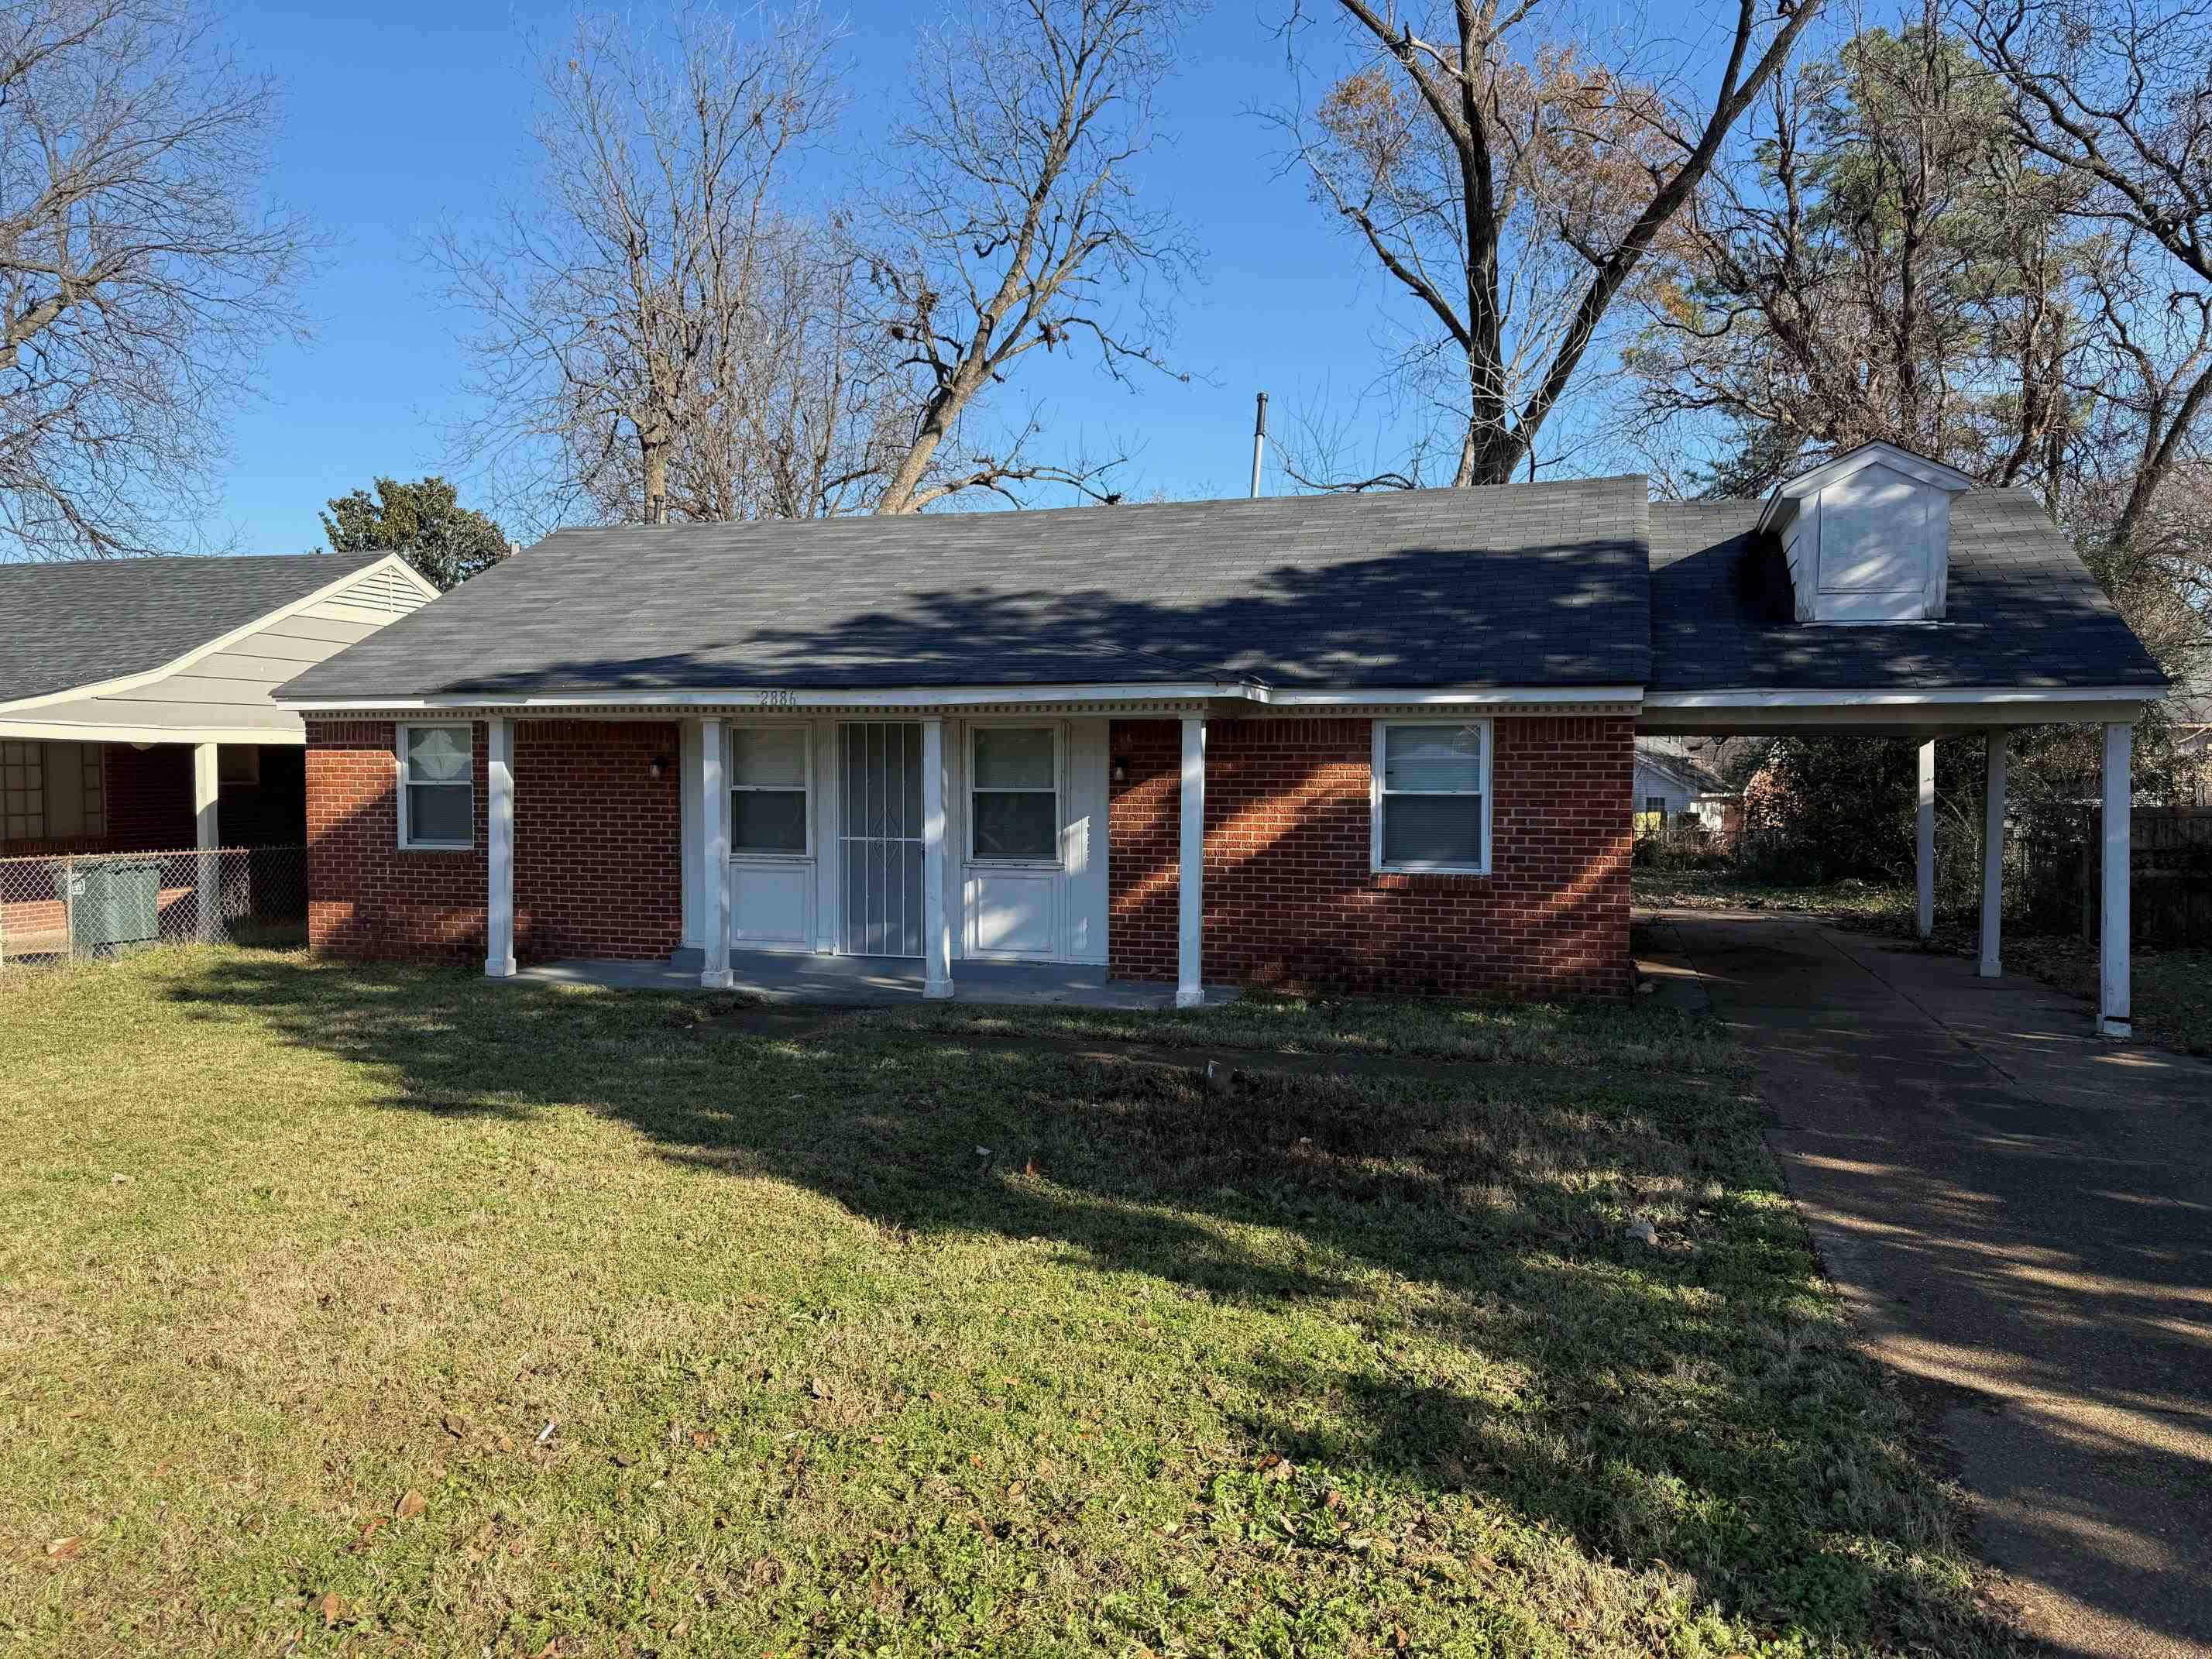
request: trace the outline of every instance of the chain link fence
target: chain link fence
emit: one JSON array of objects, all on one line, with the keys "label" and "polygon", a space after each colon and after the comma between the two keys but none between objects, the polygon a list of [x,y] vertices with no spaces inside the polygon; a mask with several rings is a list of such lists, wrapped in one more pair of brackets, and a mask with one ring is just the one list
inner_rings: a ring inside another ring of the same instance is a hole
[{"label": "chain link fence", "polygon": [[151,945],[195,943],[288,943],[304,938],[307,893],[306,848],[295,846],[215,850],[52,855],[0,859],[0,970],[113,956]]}]

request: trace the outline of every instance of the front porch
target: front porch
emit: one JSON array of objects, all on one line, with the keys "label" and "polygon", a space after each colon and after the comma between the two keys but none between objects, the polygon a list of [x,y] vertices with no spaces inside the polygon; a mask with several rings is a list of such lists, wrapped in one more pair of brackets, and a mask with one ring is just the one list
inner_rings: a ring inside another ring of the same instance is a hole
[{"label": "front porch", "polygon": [[[927,994],[925,963],[915,958],[733,951],[728,959],[728,988],[774,1003],[879,1007],[921,1001]],[[965,963],[953,983],[952,1000],[984,1005],[1078,1006],[1104,1010],[1158,1011],[1176,1006],[1176,988],[1168,984],[1112,980],[1102,964]],[[700,991],[702,952],[688,949],[665,963],[574,959],[520,968],[510,978],[519,983],[580,985],[630,989]],[[1204,994],[1206,1006],[1227,1003],[1238,994],[1234,988],[1210,987]]]}]

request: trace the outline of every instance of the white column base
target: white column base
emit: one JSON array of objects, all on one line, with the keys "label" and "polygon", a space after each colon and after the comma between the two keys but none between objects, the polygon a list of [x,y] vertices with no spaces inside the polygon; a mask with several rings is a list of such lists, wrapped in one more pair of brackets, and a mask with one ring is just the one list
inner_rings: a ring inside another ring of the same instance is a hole
[{"label": "white column base", "polygon": [[1203,989],[1188,989],[1179,988],[1176,994],[1176,1006],[1179,1009],[1203,1007],[1206,1000]]},{"label": "white column base", "polygon": [[501,978],[514,976],[518,969],[515,957],[510,955],[503,957],[487,957],[483,967],[486,977]]},{"label": "white column base", "polygon": [[942,980],[926,980],[923,990],[924,998],[937,1000],[949,1000],[956,994],[954,983],[950,978]]},{"label": "white column base", "polygon": [[2102,1017],[2100,1020],[2099,1028],[2100,1035],[2107,1037],[2124,1039],[2132,1038],[2131,1019]]},{"label": "white column base", "polygon": [[707,989],[729,989],[733,986],[733,970],[726,967],[710,968],[702,970],[700,975],[701,988]]}]

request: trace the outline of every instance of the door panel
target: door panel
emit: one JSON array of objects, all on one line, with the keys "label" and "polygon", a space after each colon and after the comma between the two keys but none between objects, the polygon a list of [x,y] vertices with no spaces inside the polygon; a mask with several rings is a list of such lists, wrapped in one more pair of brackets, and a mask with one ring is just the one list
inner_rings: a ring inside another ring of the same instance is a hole
[{"label": "door panel", "polygon": [[786,860],[771,863],[732,863],[730,869],[731,934],[733,943],[750,946],[811,948],[811,902],[815,878],[812,861]]},{"label": "door panel", "polygon": [[1062,878],[1060,871],[977,868],[970,870],[967,881],[968,952],[976,955],[1013,955],[1051,958],[1059,957],[1058,898]]}]

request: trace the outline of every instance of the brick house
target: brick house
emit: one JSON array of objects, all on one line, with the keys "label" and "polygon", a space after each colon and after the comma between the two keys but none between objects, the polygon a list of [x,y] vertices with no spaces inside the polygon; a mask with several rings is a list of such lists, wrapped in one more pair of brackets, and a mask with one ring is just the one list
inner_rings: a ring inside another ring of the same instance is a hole
[{"label": "brick house", "polygon": [[1636,736],[1812,729],[1985,738],[1998,787],[2007,729],[2057,720],[2101,722],[2124,789],[2129,725],[2166,682],[2034,501],[1878,445],[1796,479],[1767,502],[1651,503],[1642,477],[1419,492],[830,521],[565,530],[280,689],[305,720],[313,943],[344,955],[480,961],[492,975],[557,958],[677,963],[715,986],[761,953],[913,961],[928,995],[989,963],[1056,964],[1074,975],[1171,983],[1186,1006],[1212,983],[1514,996],[1618,995],[1626,990]]}]

